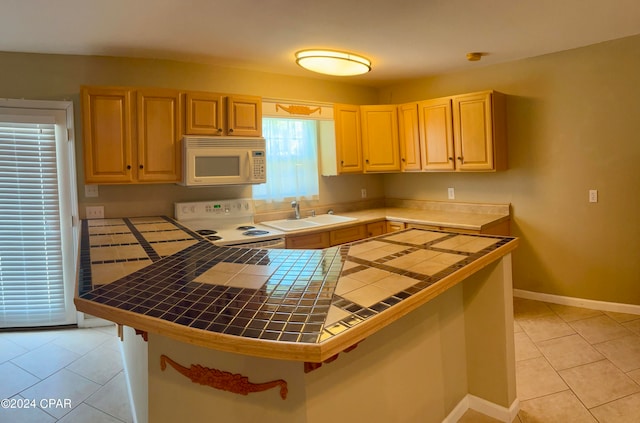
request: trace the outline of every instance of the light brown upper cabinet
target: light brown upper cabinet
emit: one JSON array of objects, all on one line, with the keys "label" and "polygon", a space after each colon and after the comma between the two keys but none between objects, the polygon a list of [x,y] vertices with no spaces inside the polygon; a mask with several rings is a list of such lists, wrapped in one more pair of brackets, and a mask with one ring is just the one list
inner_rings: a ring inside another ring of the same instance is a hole
[{"label": "light brown upper cabinet", "polygon": [[417,171],[422,170],[424,147],[421,143],[418,120],[418,103],[409,103],[398,106],[399,139],[400,149],[400,157],[401,171]]},{"label": "light brown upper cabinet", "polygon": [[224,127],[222,119],[222,112],[224,105],[224,98],[222,94],[202,92],[187,92],[185,95],[185,133],[189,135],[224,135]]},{"label": "light brown upper cabinet", "polygon": [[186,92],[185,97],[185,133],[189,135],[228,136],[240,136],[257,137],[262,136],[262,97],[231,95],[203,92]]},{"label": "light brown upper cabinet", "polygon": [[356,105],[336,104],[334,108],[335,131],[336,141],[337,170],[339,174],[348,173],[362,173],[364,169],[363,164],[361,129],[360,106]]},{"label": "light brown upper cabinet", "polygon": [[452,109],[452,102],[450,98],[441,98],[418,102],[418,109],[419,113],[418,117],[420,137],[422,142],[424,154],[422,158],[422,168],[425,170],[455,170]]},{"label": "light brown upper cabinet", "polygon": [[452,100],[453,108],[453,131],[455,146],[456,169],[464,171],[482,171],[507,169],[506,121],[505,112],[506,106],[505,96],[497,92],[490,91],[464,95],[454,96]]},{"label": "light brown upper cabinet", "polygon": [[83,127],[83,141],[85,182],[89,184],[104,183],[126,183],[134,181],[132,142],[132,91],[123,88],[82,87],[81,92],[81,103]]},{"label": "light brown upper cabinet", "polygon": [[231,136],[262,136],[262,101],[260,97],[250,96],[242,96],[235,95],[227,97],[227,134]]},{"label": "light brown upper cabinet", "polygon": [[180,147],[181,129],[181,96],[179,91],[174,90],[145,88],[136,90],[137,126],[137,178],[139,182],[177,182],[181,180],[181,161],[182,156]]},{"label": "light brown upper cabinet", "polygon": [[400,171],[400,154],[398,124],[398,109],[396,105],[368,105],[360,107],[362,123],[362,139],[364,163],[364,168],[365,172],[387,172]]},{"label": "light brown upper cabinet", "polygon": [[181,177],[181,155],[179,144],[181,133],[181,93],[175,90],[161,89],[110,87],[81,87],[85,176],[85,184],[149,183],[156,182],[170,183],[179,181]]},{"label": "light brown upper cabinet", "polygon": [[487,91],[418,102],[418,115],[421,143],[424,153],[422,160],[422,169],[436,171],[491,171],[507,169],[505,98],[504,94],[492,91]]}]

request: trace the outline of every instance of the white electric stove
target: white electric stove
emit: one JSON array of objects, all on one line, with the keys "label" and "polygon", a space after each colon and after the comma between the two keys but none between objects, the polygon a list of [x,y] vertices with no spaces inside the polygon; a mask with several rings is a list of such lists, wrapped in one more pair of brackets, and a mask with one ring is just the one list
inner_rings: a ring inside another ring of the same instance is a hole
[{"label": "white electric stove", "polygon": [[175,218],[180,223],[201,235],[216,245],[249,247],[254,248],[285,248],[284,234],[280,231],[266,226],[254,223],[254,208],[252,200],[246,198],[214,201],[175,203]]}]

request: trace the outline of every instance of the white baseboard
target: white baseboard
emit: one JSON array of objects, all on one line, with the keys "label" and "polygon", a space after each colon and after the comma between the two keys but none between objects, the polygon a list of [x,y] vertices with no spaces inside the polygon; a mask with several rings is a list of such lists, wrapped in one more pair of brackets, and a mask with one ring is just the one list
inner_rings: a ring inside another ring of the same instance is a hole
[{"label": "white baseboard", "polygon": [[617,303],[571,297],[561,296],[517,289],[513,289],[513,293],[514,297],[536,300],[556,304],[606,311],[640,315],[640,305],[621,303]]},{"label": "white baseboard", "polygon": [[467,410],[472,409],[502,422],[508,423],[512,423],[519,411],[519,400],[517,399],[513,402],[509,408],[503,407],[468,393],[456,406],[443,421],[442,423],[457,423],[467,411]]}]

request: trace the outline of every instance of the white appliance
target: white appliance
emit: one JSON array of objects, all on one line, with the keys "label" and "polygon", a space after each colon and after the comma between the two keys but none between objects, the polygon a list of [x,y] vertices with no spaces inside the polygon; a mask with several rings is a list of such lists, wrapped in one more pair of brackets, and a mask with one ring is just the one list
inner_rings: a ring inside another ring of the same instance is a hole
[{"label": "white appliance", "polygon": [[204,137],[184,136],[183,141],[183,176],[181,185],[192,186],[237,185],[258,184],[266,182],[266,143],[264,138],[214,137]]},{"label": "white appliance", "polygon": [[285,242],[284,233],[275,229],[262,225],[254,223],[254,210],[253,201],[247,198],[215,201],[175,203],[175,217],[178,222],[201,235],[216,245],[249,247],[250,248],[285,248]]}]

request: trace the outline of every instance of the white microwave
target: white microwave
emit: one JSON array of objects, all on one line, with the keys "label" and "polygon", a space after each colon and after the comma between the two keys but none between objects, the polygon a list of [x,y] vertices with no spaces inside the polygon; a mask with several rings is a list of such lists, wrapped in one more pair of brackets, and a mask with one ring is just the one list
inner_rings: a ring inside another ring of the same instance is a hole
[{"label": "white microwave", "polygon": [[184,136],[183,141],[183,176],[181,185],[190,186],[243,185],[266,183],[266,144],[264,138],[212,137]]}]

